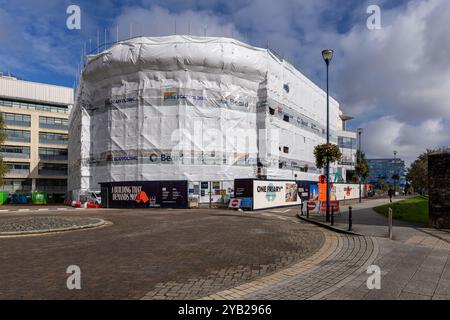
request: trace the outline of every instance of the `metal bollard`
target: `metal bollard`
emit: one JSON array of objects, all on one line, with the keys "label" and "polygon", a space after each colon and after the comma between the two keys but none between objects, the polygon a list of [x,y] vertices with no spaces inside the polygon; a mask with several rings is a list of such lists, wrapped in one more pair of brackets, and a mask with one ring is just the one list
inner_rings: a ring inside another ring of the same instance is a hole
[{"label": "metal bollard", "polygon": [[334,224],[334,206],[331,206],[331,226],[335,225]]},{"label": "metal bollard", "polygon": [[347,230],[351,231],[352,227],[352,206],[349,206],[349,229]]}]

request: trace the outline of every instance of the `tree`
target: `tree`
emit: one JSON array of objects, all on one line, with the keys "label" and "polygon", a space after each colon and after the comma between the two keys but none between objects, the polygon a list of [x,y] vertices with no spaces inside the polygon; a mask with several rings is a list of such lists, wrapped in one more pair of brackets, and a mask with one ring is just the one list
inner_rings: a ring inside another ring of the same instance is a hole
[{"label": "tree", "polygon": [[316,161],[316,167],[319,169],[325,168],[327,159],[328,157],[329,163],[333,163],[340,160],[342,156],[342,154],[338,146],[330,143],[331,144],[323,144],[315,146],[314,150],[314,154]]},{"label": "tree", "polygon": [[412,188],[420,194],[428,194],[428,154],[440,151],[447,149],[445,148],[440,148],[438,149],[428,149],[417,158],[411,165],[408,169],[407,173],[406,178],[410,183]]},{"label": "tree", "polygon": [[358,177],[362,178],[364,182],[367,178],[369,174],[369,167],[368,162],[365,156],[365,153],[358,150],[356,154],[356,159],[355,172]]},{"label": "tree", "polygon": [[389,187],[387,183],[383,179],[379,179],[377,182],[377,185],[380,190],[384,191],[388,191]]},{"label": "tree", "polygon": [[[2,145],[6,138],[5,130],[5,126],[3,116],[1,112],[0,114],[0,145]],[[5,175],[8,171],[9,169],[5,164],[3,161],[3,158],[0,154],[0,185],[3,184],[3,179]]]}]

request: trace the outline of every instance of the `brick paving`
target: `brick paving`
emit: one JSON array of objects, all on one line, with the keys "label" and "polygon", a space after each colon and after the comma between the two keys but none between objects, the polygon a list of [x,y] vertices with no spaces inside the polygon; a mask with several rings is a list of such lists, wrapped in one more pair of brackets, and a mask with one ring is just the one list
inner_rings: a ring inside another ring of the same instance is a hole
[{"label": "brick paving", "polygon": [[[155,292],[154,298],[162,297],[166,299],[197,298],[230,288],[284,269],[313,255],[321,249],[325,241],[325,236],[321,229],[309,224],[283,220],[261,214],[239,213],[227,210],[157,210],[81,210],[77,212],[57,212],[61,216],[75,216],[100,218],[113,223],[107,227],[83,231],[73,231],[64,233],[0,239],[0,299],[138,299],[151,296],[151,292]],[[81,269],[81,290],[67,290],[66,285],[67,276],[66,270],[69,265],[78,265]],[[11,213],[0,213],[0,220],[16,216]],[[26,212],[19,215],[26,216]]]},{"label": "brick paving", "polygon": [[359,270],[365,269],[373,260],[377,253],[377,247],[372,238],[349,235],[341,235],[325,230],[326,241],[322,250],[309,259],[300,262],[294,266],[234,288],[216,293],[204,299],[239,299],[262,300],[295,300],[318,299],[327,293],[336,290],[349,281],[353,279],[353,274]]},{"label": "brick paving", "polygon": [[[363,231],[368,231],[369,236],[344,235],[298,220],[295,216],[297,209],[282,209],[250,213],[242,213],[226,210],[87,210],[77,212],[77,216],[101,218],[111,222],[110,226],[87,231],[74,231],[62,234],[0,240],[0,299],[25,298],[34,299],[271,299],[450,299],[450,232],[412,226],[394,224],[394,240],[385,239],[385,226],[368,223]],[[82,272],[82,291],[66,290],[66,267],[72,264],[80,265]],[[381,290],[369,290],[366,285],[367,277],[366,271],[369,264],[376,264],[382,269]],[[26,213],[2,213],[0,218],[30,215]],[[372,219],[369,207],[363,219]],[[60,211],[61,216],[71,216],[75,213]],[[33,215],[43,215],[36,211]]]}]

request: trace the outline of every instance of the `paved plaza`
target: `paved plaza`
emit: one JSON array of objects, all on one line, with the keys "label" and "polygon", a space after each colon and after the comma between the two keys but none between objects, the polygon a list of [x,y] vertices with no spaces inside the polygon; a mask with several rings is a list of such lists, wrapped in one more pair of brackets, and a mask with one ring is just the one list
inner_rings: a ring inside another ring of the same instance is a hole
[{"label": "paved plaza", "polygon": [[[362,236],[335,232],[299,219],[297,215],[298,209],[276,209],[254,212],[242,212],[220,209],[169,210],[165,209],[143,210],[96,209],[88,210],[53,210],[7,211],[0,212],[0,224],[13,218],[42,217],[74,217],[103,219],[108,223],[98,228],[32,236],[0,237],[0,299],[266,299],[450,299],[450,232],[430,229],[423,226],[394,222],[394,240],[387,239],[387,220],[370,209],[384,200],[373,200],[354,205],[354,227]],[[67,276],[66,270],[69,265],[78,265],[81,270],[81,290],[68,290],[66,284]],[[368,290],[366,283],[368,278],[367,267],[374,264],[381,268],[381,289]]]}]

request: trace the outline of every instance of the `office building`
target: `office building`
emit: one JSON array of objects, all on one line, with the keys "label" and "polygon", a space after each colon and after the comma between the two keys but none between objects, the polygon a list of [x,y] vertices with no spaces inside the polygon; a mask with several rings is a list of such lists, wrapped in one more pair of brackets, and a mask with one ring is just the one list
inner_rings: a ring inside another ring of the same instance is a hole
[{"label": "office building", "polygon": [[0,187],[0,191],[6,191],[12,194],[29,194],[38,191],[47,193],[50,202],[61,202],[67,190],[68,128],[68,117],[69,111],[73,104],[73,89],[64,87],[26,81],[20,80],[14,77],[1,75],[0,80],[0,108],[6,128],[4,132],[6,136],[6,140],[0,148],[0,153],[9,169]]}]

